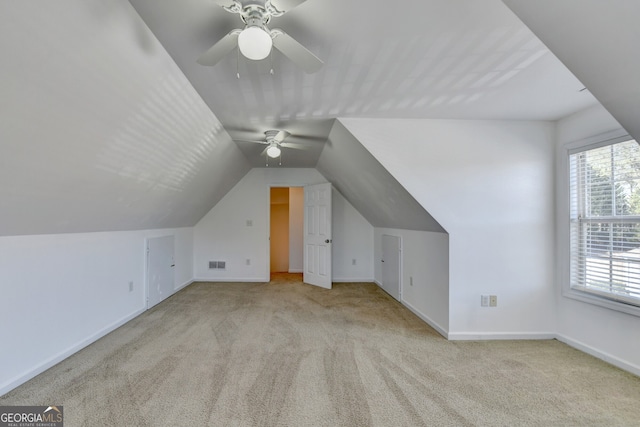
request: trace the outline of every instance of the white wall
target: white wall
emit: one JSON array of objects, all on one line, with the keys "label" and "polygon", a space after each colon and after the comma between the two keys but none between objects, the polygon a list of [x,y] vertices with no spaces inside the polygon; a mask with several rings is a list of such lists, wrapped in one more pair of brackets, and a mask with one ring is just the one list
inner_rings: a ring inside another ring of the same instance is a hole
[{"label": "white wall", "polygon": [[[346,128],[361,142],[446,230],[449,236],[449,339],[460,339],[552,337],[555,329],[554,252],[554,124],[545,122],[377,119],[340,119]],[[498,307],[488,308],[480,306],[480,294],[498,295]]]},{"label": "white wall", "polygon": [[374,278],[374,228],[335,188],[332,194],[332,220],[333,224],[332,235],[333,239],[332,248],[332,273],[334,282],[372,282]]},{"label": "white wall", "polygon": [[[0,354],[0,395],[36,375],[144,311],[146,307],[145,294],[146,238],[175,235],[175,289],[190,283],[193,273],[193,236],[191,228],[164,230],[0,237],[0,284],[2,291],[0,302],[0,340],[3,350]],[[129,281],[134,283],[133,292],[129,291]]]},{"label": "white wall", "polygon": [[618,131],[623,132],[615,119],[602,106],[596,106],[559,121],[557,127],[558,151],[558,225],[558,267],[557,305],[558,309],[557,324],[559,338],[567,343],[630,371],[640,375],[640,317],[612,310],[563,296],[561,292],[561,288],[568,275],[567,234],[567,212],[563,205],[567,194],[562,164],[565,160],[565,151],[561,148],[566,144],[593,137],[607,132]]},{"label": "white wall", "polygon": [[374,246],[375,280],[378,284],[382,284],[381,258],[382,260],[382,235],[386,234],[400,237],[402,249],[401,282],[401,302],[440,333],[446,337],[449,329],[449,260],[448,235],[444,233],[382,228],[374,228]]},{"label": "white wall", "polygon": [[[308,168],[254,168],[194,227],[195,261],[194,269],[197,280],[224,281],[269,281],[268,209],[269,203],[268,194],[271,186],[301,186],[325,182],[327,181],[317,170]],[[372,257],[371,245],[367,246],[368,240],[366,222],[345,200],[343,204],[338,200],[337,207],[343,209],[343,213],[334,217],[333,250],[337,255],[344,254],[350,258],[363,259],[362,267],[366,269],[366,260]],[[343,280],[358,280],[362,278],[360,270],[354,270],[337,263],[333,269],[333,276]],[[211,259],[226,261],[226,270],[208,270],[208,263]],[[349,240],[340,237],[341,230],[349,235]],[[247,220],[252,221],[252,226],[247,226]],[[372,268],[368,276],[372,279]],[[245,262],[250,259],[250,266]]]}]

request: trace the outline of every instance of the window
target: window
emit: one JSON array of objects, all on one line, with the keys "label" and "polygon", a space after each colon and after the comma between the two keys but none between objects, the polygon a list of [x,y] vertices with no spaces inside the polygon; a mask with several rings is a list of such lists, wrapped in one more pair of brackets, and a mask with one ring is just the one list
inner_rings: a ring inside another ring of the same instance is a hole
[{"label": "window", "polygon": [[569,155],[570,200],[570,285],[572,289],[635,306],[640,306],[640,146],[634,139],[595,148],[574,151]]}]

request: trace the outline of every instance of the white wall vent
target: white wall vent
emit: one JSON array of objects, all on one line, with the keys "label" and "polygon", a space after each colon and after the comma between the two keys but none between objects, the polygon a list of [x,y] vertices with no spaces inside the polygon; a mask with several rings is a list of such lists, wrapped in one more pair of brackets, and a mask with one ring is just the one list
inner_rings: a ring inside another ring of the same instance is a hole
[{"label": "white wall vent", "polygon": [[226,262],[224,261],[209,261],[209,269],[226,269]]}]

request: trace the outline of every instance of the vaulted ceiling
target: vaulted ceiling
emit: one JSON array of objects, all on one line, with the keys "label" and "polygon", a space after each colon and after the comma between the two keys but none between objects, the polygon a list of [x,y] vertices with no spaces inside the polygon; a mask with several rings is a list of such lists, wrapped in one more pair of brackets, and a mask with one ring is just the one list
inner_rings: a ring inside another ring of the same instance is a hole
[{"label": "vaulted ceiling", "polygon": [[[7,235],[193,226],[251,167],[264,165],[263,146],[240,141],[262,139],[264,130],[278,128],[292,132],[290,141],[311,149],[284,151],[283,167],[316,167],[339,117],[555,120],[598,103],[591,93],[633,134],[640,133],[637,120],[640,95],[634,81],[640,66],[635,54],[638,30],[633,21],[640,13],[639,2],[620,0],[505,0],[506,5],[498,0],[408,0],[397,4],[355,0],[307,0],[283,16],[274,18],[272,27],[282,28],[325,62],[319,72],[308,75],[276,50],[269,60],[251,62],[233,52],[212,68],[195,63],[199,56],[232,29],[242,27],[238,16],[228,13],[211,0],[111,0],[5,1],[0,1],[0,48],[3,53],[0,106],[0,235]],[[277,4],[296,4],[296,0],[273,0]],[[537,32],[539,39],[519,18]]]},{"label": "vaulted ceiling", "polygon": [[637,22],[640,17],[640,1],[632,0],[535,0],[503,0],[526,25],[530,27],[536,34],[585,85],[598,100],[636,140],[640,141],[640,86],[638,79],[640,68],[640,55],[638,55],[638,46],[640,42],[640,27]]},{"label": "vaulted ceiling", "polygon": [[[283,29],[324,61],[324,66],[317,73],[307,74],[278,51],[264,61],[251,61],[234,51],[213,67],[202,66],[195,61],[229,31],[244,26],[238,15],[227,12],[212,0],[159,1],[155,0],[129,0],[142,18],[232,137],[236,139],[258,139],[265,129],[285,128],[295,135],[314,136],[326,140],[329,128],[312,129],[310,122],[338,117],[397,118],[509,119],[554,120],[593,104],[595,99],[587,92],[580,92],[583,86],[500,0],[409,0],[397,4],[362,0],[307,0],[280,17],[273,18],[269,26]],[[300,3],[295,0],[273,0],[274,5]]]},{"label": "vaulted ceiling", "polygon": [[61,0],[52,2],[20,1],[0,1],[0,50],[3,54],[0,88],[0,235],[32,234],[160,228],[193,225],[250,169],[249,163],[216,118],[127,1]]}]

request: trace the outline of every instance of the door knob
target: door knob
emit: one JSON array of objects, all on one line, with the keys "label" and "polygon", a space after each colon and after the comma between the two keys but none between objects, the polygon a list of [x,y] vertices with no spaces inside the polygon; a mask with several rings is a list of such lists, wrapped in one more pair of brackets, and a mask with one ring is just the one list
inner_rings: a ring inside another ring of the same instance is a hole
[{"label": "door knob", "polygon": [[332,240],[328,239],[327,240],[326,238],[325,243],[331,243]]}]

